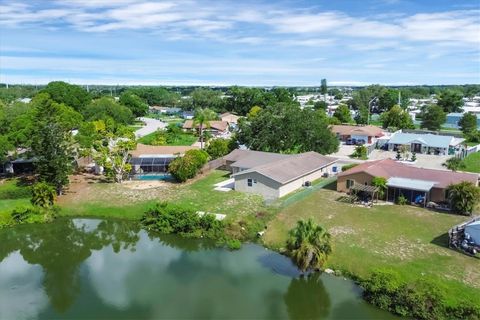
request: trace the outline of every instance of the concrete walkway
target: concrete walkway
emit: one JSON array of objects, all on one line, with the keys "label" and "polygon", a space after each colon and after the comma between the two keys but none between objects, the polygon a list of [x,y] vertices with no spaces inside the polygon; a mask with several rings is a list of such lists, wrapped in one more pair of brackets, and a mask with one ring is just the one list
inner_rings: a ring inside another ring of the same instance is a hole
[{"label": "concrete walkway", "polygon": [[215,186],[214,190],[218,191],[227,192],[232,191],[234,188],[234,178],[230,178],[230,179],[220,182],[214,185]]},{"label": "concrete walkway", "polygon": [[136,131],[135,130],[135,134],[136,138],[140,138],[147,135],[157,131],[158,129],[162,129],[166,128],[167,124],[166,123],[159,120],[150,118],[141,117],[136,119],[145,123],[145,126],[144,126]]}]

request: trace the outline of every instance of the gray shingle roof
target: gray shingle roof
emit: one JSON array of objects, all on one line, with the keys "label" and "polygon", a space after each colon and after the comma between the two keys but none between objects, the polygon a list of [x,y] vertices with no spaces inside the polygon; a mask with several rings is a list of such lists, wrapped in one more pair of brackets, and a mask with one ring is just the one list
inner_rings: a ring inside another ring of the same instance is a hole
[{"label": "gray shingle roof", "polygon": [[[315,152],[309,152],[295,155],[282,155],[284,158],[278,158],[270,162],[255,166],[247,170],[235,174],[232,176],[237,176],[247,174],[252,172],[256,172],[273,180],[281,184],[285,184],[301,177],[325,167],[337,161],[337,159],[335,158],[324,156]],[[236,166],[237,162],[232,165]]]}]

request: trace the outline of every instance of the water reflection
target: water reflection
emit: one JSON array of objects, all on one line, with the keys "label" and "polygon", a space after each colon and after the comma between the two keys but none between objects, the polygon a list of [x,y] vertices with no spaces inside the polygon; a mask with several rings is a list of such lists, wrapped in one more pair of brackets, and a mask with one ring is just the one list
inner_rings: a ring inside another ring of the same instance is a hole
[{"label": "water reflection", "polygon": [[[61,219],[52,224],[24,226],[0,231],[0,318],[26,319],[35,317],[48,319],[57,318],[217,318],[326,319],[332,316],[331,310],[338,314],[337,304],[353,303],[360,311],[365,304],[352,289],[351,284],[342,287],[334,277],[326,279],[317,274],[301,278],[289,259],[255,245],[246,245],[241,250],[233,252],[213,248],[213,242],[182,238],[145,232],[135,223],[111,220]],[[376,318],[376,313],[367,313],[372,318]]]},{"label": "water reflection", "polygon": [[292,280],[284,297],[290,319],[324,319],[329,315],[330,311],[331,303],[329,295],[321,279],[319,273],[315,273],[300,277]]}]

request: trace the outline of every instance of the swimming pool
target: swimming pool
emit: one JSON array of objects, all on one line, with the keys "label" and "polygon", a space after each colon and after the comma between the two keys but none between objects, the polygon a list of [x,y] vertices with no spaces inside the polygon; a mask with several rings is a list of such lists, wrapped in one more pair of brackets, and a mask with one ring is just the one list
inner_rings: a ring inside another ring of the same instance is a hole
[{"label": "swimming pool", "polygon": [[147,181],[155,181],[159,180],[168,181],[172,181],[175,179],[169,174],[139,174],[141,175],[136,175],[132,178],[136,180]]}]

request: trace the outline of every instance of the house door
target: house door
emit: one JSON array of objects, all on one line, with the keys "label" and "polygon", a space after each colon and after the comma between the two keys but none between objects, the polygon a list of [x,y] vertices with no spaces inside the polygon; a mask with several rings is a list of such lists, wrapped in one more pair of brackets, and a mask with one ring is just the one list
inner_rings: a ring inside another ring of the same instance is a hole
[{"label": "house door", "polygon": [[413,144],[412,152],[419,153],[421,153],[421,149],[422,145],[418,143],[413,143],[412,146]]}]

